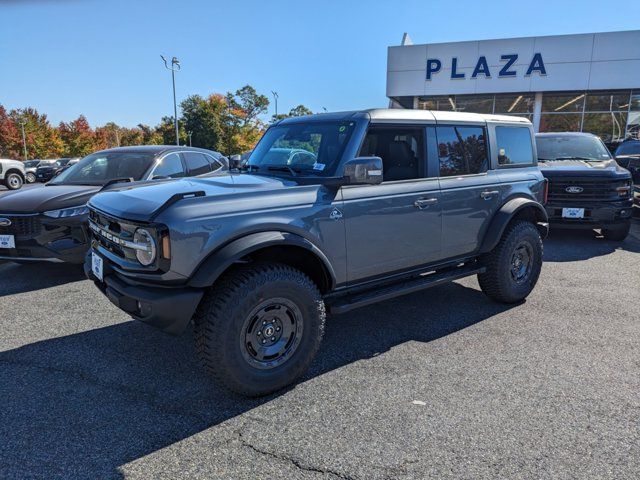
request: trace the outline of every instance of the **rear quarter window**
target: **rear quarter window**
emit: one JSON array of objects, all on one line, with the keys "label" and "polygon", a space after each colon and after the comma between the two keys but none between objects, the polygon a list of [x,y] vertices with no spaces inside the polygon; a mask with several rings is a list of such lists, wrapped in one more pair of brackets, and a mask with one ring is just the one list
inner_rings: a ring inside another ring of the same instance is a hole
[{"label": "rear quarter window", "polygon": [[526,127],[514,127],[498,126],[495,128],[498,159],[499,166],[525,166],[534,164],[533,143],[530,129]]}]

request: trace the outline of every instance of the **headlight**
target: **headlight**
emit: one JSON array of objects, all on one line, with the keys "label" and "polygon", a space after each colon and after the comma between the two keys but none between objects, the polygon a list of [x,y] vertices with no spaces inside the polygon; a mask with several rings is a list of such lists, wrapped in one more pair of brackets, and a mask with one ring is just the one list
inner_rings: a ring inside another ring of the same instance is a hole
[{"label": "headlight", "polygon": [[156,259],[157,250],[156,243],[153,237],[146,229],[138,228],[134,234],[134,242],[136,245],[136,257],[141,264],[145,266],[148,266],[154,263]]},{"label": "headlight", "polygon": [[49,211],[42,213],[46,216],[53,218],[63,218],[84,215],[89,213],[89,208],[85,205],[81,205],[83,206],[72,207],[64,209]]}]

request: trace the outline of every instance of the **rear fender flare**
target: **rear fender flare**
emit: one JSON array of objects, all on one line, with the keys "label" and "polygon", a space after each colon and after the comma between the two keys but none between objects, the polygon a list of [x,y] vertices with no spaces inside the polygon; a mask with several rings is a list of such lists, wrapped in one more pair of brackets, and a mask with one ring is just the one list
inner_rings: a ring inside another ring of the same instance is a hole
[{"label": "rear fender flare", "polygon": [[486,253],[494,249],[502,237],[507,226],[510,222],[520,214],[524,213],[525,209],[529,209],[535,216],[535,221],[543,239],[546,238],[548,231],[548,216],[546,211],[542,205],[536,201],[529,198],[517,197],[506,202],[497,212],[491,222],[485,234],[480,251],[480,253]]}]

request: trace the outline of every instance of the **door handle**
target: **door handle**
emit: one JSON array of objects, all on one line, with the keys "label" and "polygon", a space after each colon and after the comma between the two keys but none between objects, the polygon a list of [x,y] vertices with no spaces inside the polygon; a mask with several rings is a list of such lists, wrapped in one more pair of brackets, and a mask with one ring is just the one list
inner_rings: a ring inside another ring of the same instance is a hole
[{"label": "door handle", "polygon": [[493,197],[494,196],[499,194],[499,191],[482,191],[480,195],[483,199],[487,200]]},{"label": "door handle", "polygon": [[438,203],[438,199],[434,197],[435,198],[423,198],[419,199],[414,202],[414,206],[420,209],[424,209],[429,207],[430,205]]}]

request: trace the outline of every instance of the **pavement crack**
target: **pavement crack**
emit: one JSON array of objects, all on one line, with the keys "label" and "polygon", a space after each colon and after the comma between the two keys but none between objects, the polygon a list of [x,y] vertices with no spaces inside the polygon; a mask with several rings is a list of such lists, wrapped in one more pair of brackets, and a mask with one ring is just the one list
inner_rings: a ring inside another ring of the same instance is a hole
[{"label": "pavement crack", "polygon": [[238,431],[238,436],[242,446],[250,449],[259,454],[283,461],[290,463],[299,470],[333,476],[340,479],[347,480],[357,480],[356,478],[336,471],[331,469],[312,466],[312,465],[303,464],[299,459],[261,449],[252,444],[245,439],[241,431]]}]

